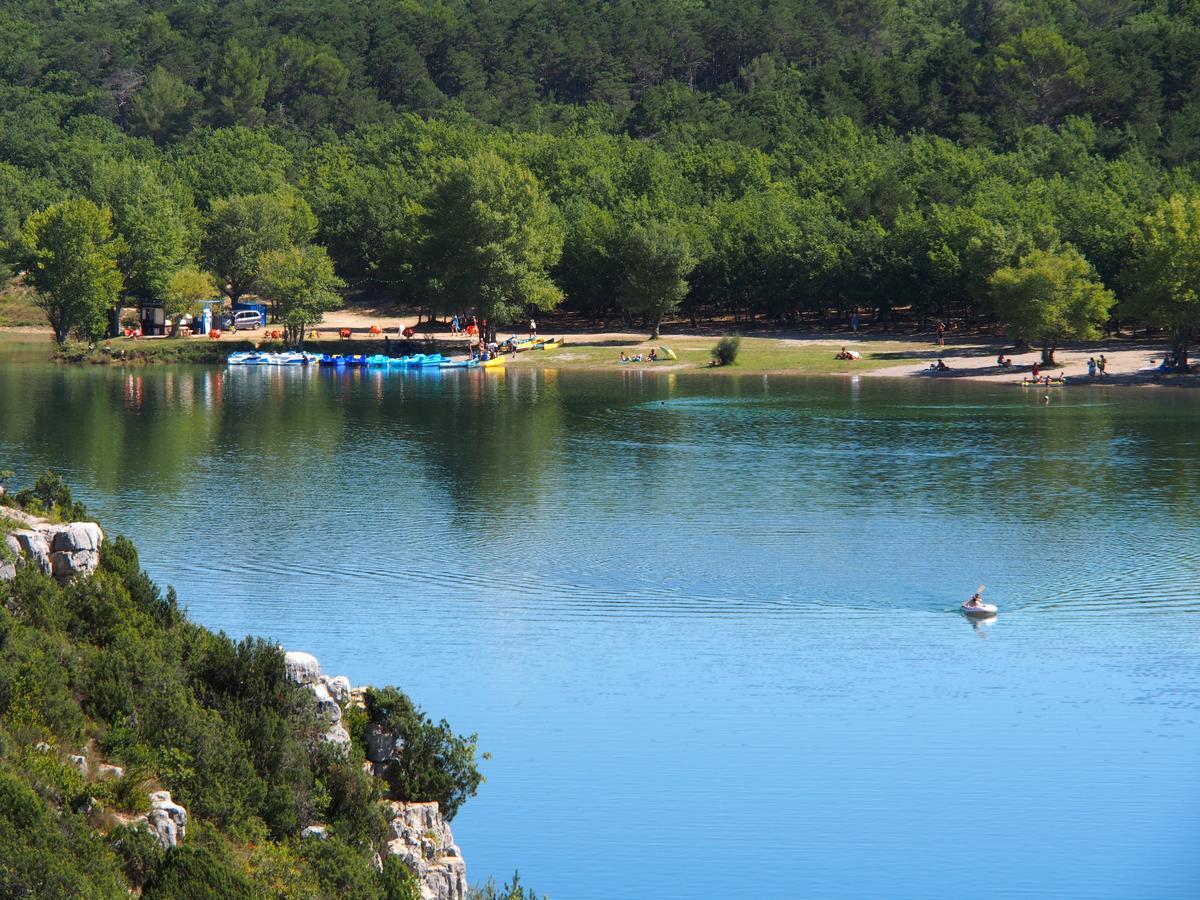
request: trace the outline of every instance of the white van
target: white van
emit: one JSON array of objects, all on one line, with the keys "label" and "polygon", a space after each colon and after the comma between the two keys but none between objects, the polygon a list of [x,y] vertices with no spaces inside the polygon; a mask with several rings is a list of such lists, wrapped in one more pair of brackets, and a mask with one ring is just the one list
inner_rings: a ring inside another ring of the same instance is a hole
[{"label": "white van", "polygon": [[235,313],[233,320],[233,332],[242,329],[252,330],[262,327],[262,318],[259,312],[255,310],[241,310]]}]

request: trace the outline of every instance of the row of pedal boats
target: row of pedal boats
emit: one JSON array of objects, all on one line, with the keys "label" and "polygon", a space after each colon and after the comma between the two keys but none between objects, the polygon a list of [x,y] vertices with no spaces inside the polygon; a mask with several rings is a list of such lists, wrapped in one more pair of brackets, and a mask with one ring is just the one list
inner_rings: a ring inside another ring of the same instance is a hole
[{"label": "row of pedal boats", "polygon": [[246,351],[233,353],[226,359],[229,366],[299,366],[312,365],[337,368],[431,368],[442,369],[488,367],[502,365],[505,359],[500,355],[483,361],[477,358],[454,360],[439,353],[394,357],[383,355],[346,355],[314,354],[301,351],[273,352]]}]

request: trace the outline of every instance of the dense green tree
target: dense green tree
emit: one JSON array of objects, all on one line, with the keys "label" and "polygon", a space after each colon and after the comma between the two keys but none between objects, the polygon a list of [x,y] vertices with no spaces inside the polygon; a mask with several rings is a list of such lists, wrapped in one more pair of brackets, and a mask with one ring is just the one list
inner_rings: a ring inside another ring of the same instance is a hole
[{"label": "dense green tree", "polygon": [[514,321],[529,307],[547,311],[558,305],[564,295],[547,274],[561,255],[564,231],[560,215],[527,168],[507,162],[491,151],[470,158],[451,160],[429,197],[422,225],[427,236],[420,252],[432,309],[446,312],[461,304],[476,308],[480,317],[494,323]]},{"label": "dense green tree", "polygon": [[[119,260],[127,295],[137,300],[163,301],[169,279],[180,267],[195,259],[198,218],[187,191],[164,183],[149,165],[129,159],[98,165],[92,191],[112,209],[114,224],[126,247]],[[117,335],[120,311],[118,306],[112,310],[109,334]]]},{"label": "dense green tree", "polygon": [[1098,337],[1100,325],[1106,320],[1114,300],[1112,293],[1099,282],[1092,267],[1074,248],[1068,246],[1059,251],[1039,250],[1023,256],[1017,265],[998,269],[991,278],[991,286],[997,313],[1018,340],[1034,341],[1041,345],[1044,365],[1053,365],[1055,351],[1063,340]]},{"label": "dense green tree", "polygon": [[644,316],[651,332],[651,339],[658,339],[662,319],[679,307],[688,289],[687,277],[697,264],[684,229],[676,222],[653,219],[644,223],[633,223],[626,230],[618,246],[621,279],[617,288],[623,306],[632,313]]},{"label": "dense green tree", "polygon": [[241,195],[215,201],[212,205],[206,224],[206,233],[201,246],[203,259],[218,279],[218,286],[235,303],[256,285],[260,274],[260,262],[264,254],[310,240],[316,228],[315,218],[306,202],[296,192],[284,190],[276,193]]},{"label": "dense green tree", "polygon": [[194,266],[185,266],[175,271],[169,278],[162,295],[166,314],[174,323],[174,332],[178,333],[179,317],[187,313],[194,313],[201,301],[215,297],[219,293],[211,275]]},{"label": "dense green tree", "polygon": [[20,263],[25,271],[25,281],[37,291],[38,302],[46,312],[58,342],[62,344],[73,332],[88,338],[99,336],[105,329],[108,310],[115,306],[123,283],[117,261],[127,246],[113,231],[111,212],[83,198],[63,201],[29,217],[23,230]]},{"label": "dense green tree", "polygon": [[1133,302],[1131,311],[1155,326],[1168,329],[1174,338],[1177,365],[1186,366],[1188,349],[1195,340],[1200,324],[1200,193],[1186,195],[1175,194],[1163,201],[1145,221],[1142,231],[1135,237],[1136,262],[1128,277]]},{"label": "dense green tree", "polygon": [[131,100],[128,118],[130,130],[135,134],[147,136],[159,142],[168,140],[184,131],[187,124],[187,116],[192,99],[192,91],[177,74],[157,65],[150,72]]},{"label": "dense green tree", "polygon": [[263,72],[260,54],[235,41],[229,41],[215,57],[210,75],[207,99],[211,120],[218,126],[244,126],[252,128],[262,125],[265,119],[265,104],[270,77]]},{"label": "dense green tree", "polygon": [[273,250],[263,253],[259,261],[259,282],[262,294],[277,305],[277,317],[285,323],[288,341],[293,344],[302,344],[307,327],[320,321],[323,313],[337,308],[341,300],[338,290],[345,284],[334,272],[333,263],[325,249],[314,245],[305,245]]}]

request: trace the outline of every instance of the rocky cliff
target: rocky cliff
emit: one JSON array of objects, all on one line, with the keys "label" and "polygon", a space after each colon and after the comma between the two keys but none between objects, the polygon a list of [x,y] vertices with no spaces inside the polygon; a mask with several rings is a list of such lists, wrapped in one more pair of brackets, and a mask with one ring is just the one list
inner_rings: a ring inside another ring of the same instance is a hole
[{"label": "rocky cliff", "polygon": [[13,579],[17,566],[24,564],[34,564],[61,581],[94,572],[99,562],[99,551],[104,535],[99,525],[91,522],[80,522],[61,524],[52,523],[11,507],[0,507],[0,514],[19,526],[4,536],[5,552],[0,555],[0,579]]},{"label": "rocky cliff", "polygon": [[[396,857],[418,878],[423,900],[463,900],[467,895],[466,863],[436,802],[412,803],[389,801],[386,805],[389,828],[388,854]],[[289,650],[285,655],[285,670],[290,681],[310,689],[318,716],[326,723],[323,739],[348,749],[351,739],[342,722],[344,710],[361,696],[362,688],[352,688],[346,676],[329,676],[322,673],[318,660],[312,654]],[[403,740],[376,725],[370,725],[365,735],[367,766],[376,773],[404,752]],[[326,830],[320,825],[307,828],[305,837],[323,838]]]}]

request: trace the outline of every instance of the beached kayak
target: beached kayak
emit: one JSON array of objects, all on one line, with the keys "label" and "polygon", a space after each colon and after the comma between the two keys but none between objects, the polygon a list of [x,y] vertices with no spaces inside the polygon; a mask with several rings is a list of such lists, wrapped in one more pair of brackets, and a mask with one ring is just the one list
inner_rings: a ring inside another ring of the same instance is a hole
[{"label": "beached kayak", "polygon": [[492,367],[504,365],[506,359],[502,356],[497,356],[479,363],[479,365],[483,367]]},{"label": "beached kayak", "polygon": [[1025,387],[1034,386],[1038,387],[1059,386],[1065,386],[1066,384],[1065,380],[1059,379],[1053,379],[1049,382],[1043,381],[1034,381],[1026,379],[1018,383],[1021,386]]},{"label": "beached kayak", "polygon": [[969,616],[986,616],[995,615],[998,610],[995,605],[985,604],[970,606],[964,603],[961,608],[962,613]]}]

